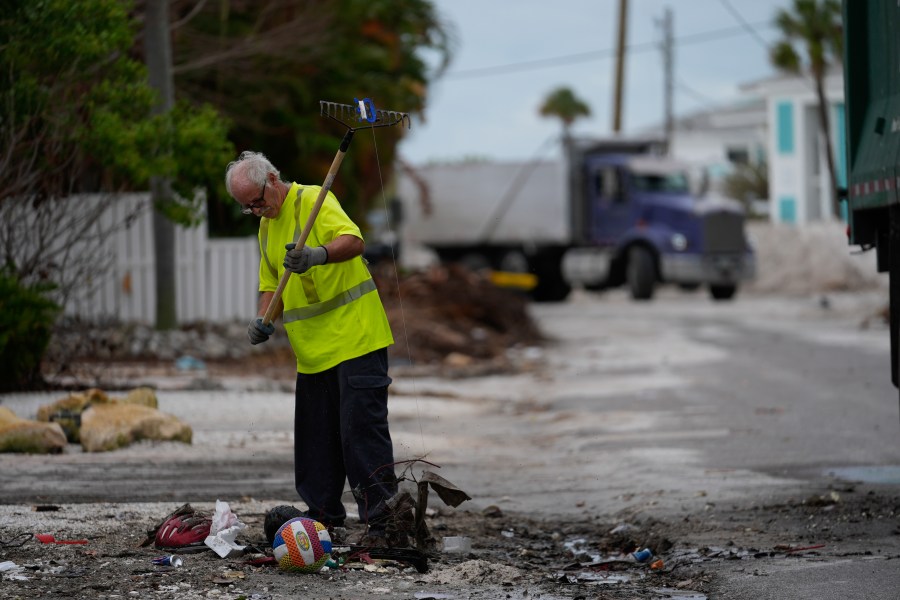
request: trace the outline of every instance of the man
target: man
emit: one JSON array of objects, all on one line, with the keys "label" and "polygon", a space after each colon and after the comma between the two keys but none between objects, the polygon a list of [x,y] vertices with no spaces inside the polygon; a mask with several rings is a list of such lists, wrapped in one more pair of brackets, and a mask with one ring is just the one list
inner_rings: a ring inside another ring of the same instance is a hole
[{"label": "man", "polygon": [[295,249],[293,241],[302,231],[321,188],[282,181],[279,172],[263,154],[247,151],[226,167],[226,186],[229,194],[242,206],[242,212],[261,217],[259,232],[260,251],[258,316],[247,327],[251,344],[265,343],[275,328],[262,320],[285,269],[292,272],[277,308],[297,360],[297,379],[295,397],[295,486],[308,508],[308,516],[331,528],[343,526],[346,515],[341,499],[346,478],[357,501],[361,521],[367,525],[366,544],[384,543],[387,514],[386,501],[398,491],[387,414],[388,362],[387,347],[393,343],[390,327],[373,280],[363,260],[364,243],[359,229],[348,217],[333,194],[329,191],[303,248]]}]

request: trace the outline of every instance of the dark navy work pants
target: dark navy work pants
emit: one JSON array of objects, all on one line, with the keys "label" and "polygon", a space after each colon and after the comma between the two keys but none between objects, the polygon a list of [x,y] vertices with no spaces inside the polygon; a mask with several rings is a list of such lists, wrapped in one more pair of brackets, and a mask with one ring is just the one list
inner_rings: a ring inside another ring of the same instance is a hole
[{"label": "dark navy work pants", "polygon": [[326,371],[310,375],[298,373],[295,400],[295,482],[297,491],[309,508],[310,516],[326,525],[341,525],[346,515],[342,500],[345,479],[349,483],[359,509],[360,520],[375,529],[382,529],[386,510],[384,504],[397,490],[391,437],[389,433],[387,401],[389,384],[387,348],[346,361]]}]

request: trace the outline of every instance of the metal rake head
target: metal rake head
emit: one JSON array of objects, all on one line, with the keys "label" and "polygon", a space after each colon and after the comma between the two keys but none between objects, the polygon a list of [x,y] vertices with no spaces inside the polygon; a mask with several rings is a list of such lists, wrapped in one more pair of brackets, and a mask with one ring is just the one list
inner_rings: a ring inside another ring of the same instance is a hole
[{"label": "metal rake head", "polygon": [[371,99],[367,98],[361,100],[353,99],[357,103],[353,105],[324,101],[320,101],[320,116],[326,116],[339,122],[349,129],[354,130],[397,125],[405,122],[408,128],[412,127],[409,113],[388,110],[376,109]]}]

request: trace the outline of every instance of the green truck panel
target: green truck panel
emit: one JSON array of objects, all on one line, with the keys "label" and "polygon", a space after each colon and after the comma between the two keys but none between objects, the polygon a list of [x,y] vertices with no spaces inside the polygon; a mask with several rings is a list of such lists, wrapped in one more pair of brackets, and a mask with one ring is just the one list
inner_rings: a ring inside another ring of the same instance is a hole
[{"label": "green truck panel", "polygon": [[[853,234],[866,232],[855,232],[855,221],[866,216],[853,213],[885,207],[898,202],[897,185],[900,174],[896,166],[900,157],[900,35],[900,9],[895,1],[888,0],[880,1],[844,1],[845,53],[846,127],[849,175],[848,184],[849,212]],[[852,240],[867,243],[872,240]]]}]

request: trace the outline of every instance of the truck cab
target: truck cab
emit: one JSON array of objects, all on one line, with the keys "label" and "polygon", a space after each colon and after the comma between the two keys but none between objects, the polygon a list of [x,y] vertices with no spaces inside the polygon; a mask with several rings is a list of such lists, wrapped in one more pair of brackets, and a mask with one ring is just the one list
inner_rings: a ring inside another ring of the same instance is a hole
[{"label": "truck cab", "polygon": [[738,203],[722,199],[700,198],[692,192],[688,166],[653,154],[610,153],[594,150],[573,161],[578,170],[572,177],[573,185],[579,185],[580,199],[573,203],[573,228],[579,243],[563,256],[563,271],[566,281],[595,290],[626,284],[633,298],[642,300],[651,299],[658,283],[672,283],[690,290],[706,284],[713,299],[724,300],[734,297],[740,283],[755,275],[755,259],[744,231],[744,214]]}]

